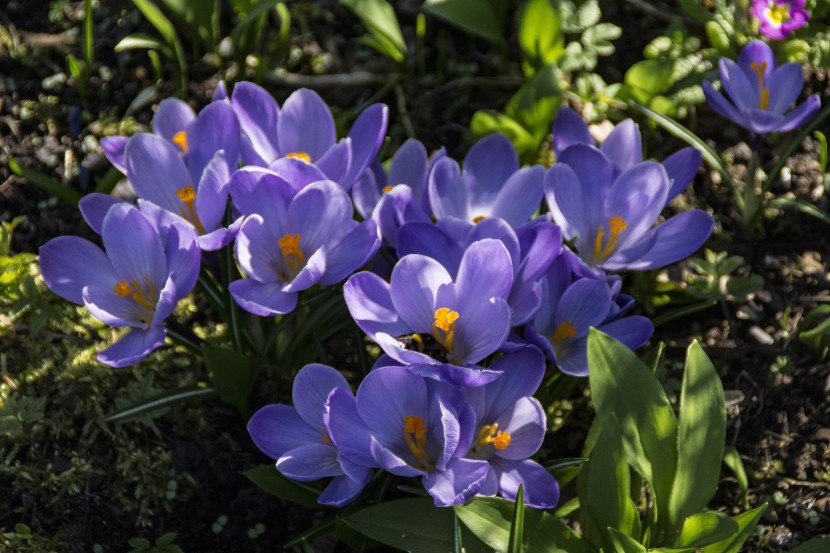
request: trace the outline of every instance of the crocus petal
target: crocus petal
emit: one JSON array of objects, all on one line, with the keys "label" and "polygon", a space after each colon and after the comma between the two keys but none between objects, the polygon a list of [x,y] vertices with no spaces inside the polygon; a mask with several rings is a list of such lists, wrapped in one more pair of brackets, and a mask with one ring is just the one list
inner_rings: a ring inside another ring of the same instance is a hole
[{"label": "crocus petal", "polygon": [[502,345],[510,331],[511,317],[510,310],[505,300],[495,297],[488,300],[482,300],[481,304],[472,309],[459,308],[460,316],[456,326],[454,343],[450,355],[451,361],[455,364],[464,364],[475,363],[496,351]]},{"label": "crocus petal", "polygon": [[515,231],[507,221],[497,217],[488,217],[473,226],[467,235],[467,245],[472,244],[478,241],[488,239],[493,239],[505,246],[511,259],[514,273],[518,270],[521,259],[521,251],[518,237]]},{"label": "crocus petal", "polygon": [[323,172],[327,179],[340,184],[343,189],[347,191],[351,188],[352,181],[347,181],[346,176],[350,169],[352,162],[352,141],[347,137],[331,147],[320,159],[315,161],[314,165]]},{"label": "crocus petal", "polygon": [[177,190],[192,184],[190,176],[178,152],[173,144],[156,135],[141,132],[130,139],[125,149],[125,163],[129,180],[139,197],[150,201],[163,208],[178,214],[185,206],[176,194]]},{"label": "crocus petal", "polygon": [[553,130],[553,148],[557,160],[565,149],[575,144],[584,144],[594,146],[594,141],[590,134],[588,127],[578,113],[570,108],[566,107],[562,107],[559,111],[554,123]]},{"label": "crocus petal", "polygon": [[322,429],[310,427],[301,419],[295,408],[287,405],[271,404],[261,408],[252,416],[247,425],[247,429],[256,446],[267,455],[275,460],[282,456],[285,452],[302,446],[322,442]]},{"label": "crocus petal", "polygon": [[321,285],[330,285],[342,281],[357,269],[369,261],[377,252],[380,246],[380,240],[375,222],[370,219],[360,224],[355,225],[341,241],[326,250],[326,272],[320,280]]},{"label": "crocus petal", "polygon": [[528,221],[534,212],[538,209],[544,192],[545,171],[540,165],[521,169],[511,175],[503,185],[492,205],[491,216],[501,218],[508,222],[511,226],[516,227]]},{"label": "crocus petal", "polygon": [[187,131],[188,149],[185,158],[193,183],[199,182],[205,168],[220,150],[224,152],[223,158],[227,166],[228,175],[238,168],[240,127],[238,120],[231,106],[225,102],[215,102],[205,107]]},{"label": "crocus petal", "polygon": [[666,202],[669,202],[681,193],[692,181],[696,175],[702,161],[702,154],[697,150],[691,147],[687,147],[680,150],[664,160],[663,164],[670,182],[670,187]]},{"label": "crocus petal", "polygon": [[220,224],[225,213],[229,190],[230,175],[223,151],[219,150],[204,169],[197,192],[195,203],[195,208],[204,229],[208,232],[215,230]]},{"label": "crocus petal", "polygon": [[595,327],[599,325],[609,311],[611,302],[611,295],[609,287],[604,281],[591,279],[581,279],[570,285],[561,297],[557,307],[554,322],[554,329],[567,321],[576,331],[576,336],[583,336],[587,334],[590,327]]},{"label": "crocus petal", "polygon": [[377,465],[386,471],[398,476],[409,477],[419,476],[426,474],[423,470],[415,468],[399,455],[383,445],[373,436],[370,439],[370,450]]},{"label": "crocus petal", "polygon": [[217,85],[211,97],[211,102],[226,100],[228,97],[228,93],[226,85],[223,79]]},{"label": "crocus petal", "polygon": [[767,84],[769,88],[769,104],[768,109],[773,112],[782,113],[794,103],[802,90],[804,81],[803,72],[800,64],[793,62],[791,63],[786,63],[776,69],[771,75]]},{"label": "crocus petal", "polygon": [[743,127],[747,127],[747,123],[746,119],[721,93],[716,90],[710,82],[704,81],[702,84],[704,95],[708,103],[716,113],[730,120],[734,123]]},{"label": "crocus petal", "polygon": [[407,184],[399,184],[389,191],[384,193],[375,207],[371,217],[377,224],[384,243],[394,248],[397,242],[398,229],[409,222],[422,222],[433,226],[428,215],[422,209],[413,197],[413,193]]},{"label": "crocus petal", "polygon": [[82,295],[83,288],[89,285],[112,289],[121,279],[104,252],[87,240],[72,236],[63,236],[52,239],[39,249],[39,261],[41,274],[47,286],[56,294],[69,301],[80,305],[84,303]]},{"label": "crocus petal", "polygon": [[639,348],[647,342],[653,333],[654,329],[654,325],[648,318],[640,316],[632,316],[619,319],[609,323],[605,323],[599,326],[598,330],[608,335],[621,342],[628,348],[633,350]]},{"label": "crocus petal", "polygon": [[146,330],[138,329],[133,329],[125,336],[108,348],[98,353],[97,360],[115,368],[125,367],[141,360],[163,344],[166,336],[164,327],[158,326]]},{"label": "crocus petal", "polygon": [[100,235],[102,231],[103,223],[104,218],[110,207],[119,203],[126,203],[125,200],[118,198],[108,194],[98,193],[91,193],[84,196],[80,201],[78,206],[85,221],[96,233]]},{"label": "crocus petal", "polygon": [[366,170],[355,182],[351,190],[352,200],[357,211],[363,219],[370,218],[382,194],[378,185],[374,171],[370,170]]},{"label": "crocus petal", "polygon": [[[621,174],[614,183],[605,199],[604,214],[609,220],[613,217],[621,217],[628,226],[620,233],[617,251],[626,247],[641,237],[655,222],[665,205],[669,189],[668,177],[663,166],[655,162],[648,161],[637,164]],[[601,223],[607,225],[609,221],[601,221]]]},{"label": "crocus petal", "polygon": [[208,233],[197,237],[196,242],[199,248],[204,251],[217,251],[221,249],[234,241],[239,228],[244,221],[244,217],[240,217],[230,228],[220,228]]},{"label": "crocus petal", "polygon": [[112,287],[106,288],[98,286],[86,286],[83,290],[83,303],[92,315],[107,325],[114,327],[132,327],[144,329],[148,328],[153,319],[153,311],[142,307],[129,297],[122,297],[113,291]]},{"label": "crocus petal", "polygon": [[758,134],[765,134],[771,132],[775,132],[779,130],[783,124],[785,119],[783,115],[762,109],[753,107],[744,110],[747,121],[747,128]]},{"label": "crocus petal", "polygon": [[503,134],[492,134],[481,139],[472,147],[465,157],[463,167],[464,176],[470,176],[476,187],[469,191],[478,198],[495,197],[509,178],[519,169],[519,159],[511,142]]},{"label": "crocus petal", "polygon": [[334,388],[327,398],[324,413],[325,427],[332,442],[343,457],[359,465],[370,467],[376,467],[377,463],[371,453],[371,440],[368,428],[359,415],[357,411],[355,399],[348,388]]},{"label": "crocus petal", "polygon": [[616,168],[620,172],[624,171],[637,163],[642,162],[642,140],[638,125],[629,118],[616,126],[601,145],[600,149]]},{"label": "crocus petal", "polygon": [[290,313],[296,306],[298,297],[297,293],[288,293],[283,291],[281,283],[260,283],[250,278],[230,282],[229,289],[234,299],[239,306],[251,313],[262,316],[270,316]]},{"label": "crocus petal", "polygon": [[521,262],[514,283],[514,290],[516,282],[528,282],[538,280],[550,266],[559,254],[561,250],[562,240],[561,228],[547,221],[530,225],[519,231],[518,236],[520,242],[521,256]]},{"label": "crocus petal", "polygon": [[333,117],[327,105],[317,93],[311,90],[303,88],[292,93],[283,105],[277,124],[277,138],[281,155],[292,153],[306,153],[313,161],[319,159],[336,141],[336,132]]},{"label": "crocus petal", "polygon": [[499,492],[501,496],[511,501],[515,501],[519,486],[522,485],[525,504],[531,507],[539,509],[548,509],[553,507],[558,503],[560,494],[559,487],[553,476],[539,464],[531,460],[511,461],[498,459],[492,462],[493,467],[499,476]]},{"label": "crocus petal", "polygon": [[177,300],[183,298],[192,291],[198,278],[200,268],[201,254],[198,246],[193,239],[194,234],[191,228],[182,225],[172,224],[169,229],[166,242],[166,251],[167,271],[172,275],[176,286]]},{"label": "crocus petal", "polygon": [[121,172],[126,174],[126,171],[124,163],[124,151],[129,138],[125,136],[110,136],[108,137],[103,137],[100,142],[101,147],[105,155],[112,165]]},{"label": "crocus petal", "polygon": [[350,167],[347,175],[343,181],[344,188],[348,190],[356,178],[365,170],[376,155],[387,131],[389,114],[388,106],[382,104],[373,104],[367,108],[358,116],[349,133],[352,154]]},{"label": "crocus petal", "polygon": [[343,229],[352,218],[353,207],[348,196],[339,185],[331,181],[323,181],[309,185],[301,190],[295,197],[289,207],[286,229],[288,233],[295,233],[300,235],[301,248],[306,255],[321,248],[334,236]]},{"label": "crocus petal", "polygon": [[[279,113],[279,108],[276,102],[270,94],[259,86],[249,82],[239,82],[234,88],[231,100],[231,104],[238,118],[241,130],[247,137],[253,149],[260,158],[267,163],[279,157],[279,149],[277,145],[277,124]],[[251,163],[247,159],[245,163]]]},{"label": "crocus petal", "polygon": [[419,417],[425,421],[429,421],[429,401],[426,384],[423,379],[413,374],[403,367],[385,367],[370,372],[361,384],[356,395],[356,407],[360,416],[371,432],[385,448],[409,451],[405,441],[404,424],[407,417]]},{"label": "crocus petal", "polygon": [[[537,348],[527,346],[505,355],[496,360],[491,366],[490,370],[503,372],[503,376],[483,388],[469,389],[464,390],[465,397],[473,408],[478,420],[493,418],[504,412],[517,402],[520,398],[533,395],[540,385],[545,373],[545,361],[544,356]],[[482,424],[489,424],[494,421],[487,422]]]},{"label": "crocus petal", "polygon": [[105,217],[102,230],[102,236],[107,254],[113,266],[123,279],[134,281],[142,286],[149,284],[160,290],[168,275],[166,259],[161,241],[157,232],[137,208],[128,204],[120,204],[112,207]]},{"label": "crocus petal", "polygon": [[784,120],[777,129],[779,132],[786,132],[795,129],[814,117],[820,108],[820,100],[817,93],[809,97],[799,106],[786,114]]},{"label": "crocus petal", "polygon": [[371,336],[381,331],[396,337],[410,332],[409,327],[401,321],[392,302],[388,283],[374,273],[362,272],[354,275],[344,284],[343,291],[344,297],[351,316],[362,330]]},{"label": "crocus petal", "polygon": [[343,473],[337,458],[337,451],[333,446],[321,443],[305,445],[286,451],[279,459],[276,464],[276,469],[289,479],[300,481],[312,481],[327,477],[343,475]]},{"label": "crocus petal", "polygon": [[292,187],[281,177],[265,169],[246,167],[237,171],[232,175],[229,187],[234,206],[244,215],[260,214],[266,225],[276,237],[285,233],[284,228],[287,221],[288,206],[294,195]]},{"label": "crocus petal", "polygon": [[460,505],[473,497],[479,490],[489,470],[489,464],[485,461],[457,458],[451,461],[443,471],[435,471],[423,478],[422,483],[429,494],[433,497],[435,505],[441,507]]},{"label": "crocus petal", "polygon": [[350,503],[360,494],[371,478],[373,472],[369,469],[363,468],[360,469],[364,476],[357,480],[353,479],[346,475],[334,477],[325,488],[318,498],[318,502],[322,504],[337,508],[342,507]]},{"label": "crocus petal", "polygon": [[568,340],[556,349],[555,362],[560,371],[571,376],[578,377],[584,377],[588,376],[587,350],[587,337],[584,336],[579,338]]},{"label": "crocus petal", "polygon": [[329,366],[316,363],[312,363],[303,367],[295,377],[292,389],[292,398],[294,406],[302,419],[313,428],[323,428],[323,416],[326,402],[331,392],[336,388],[342,388],[349,390],[349,384],[340,372]]},{"label": "crocus petal", "polygon": [[579,144],[567,149],[560,157],[558,161],[567,165],[573,169],[582,185],[593,193],[597,193],[599,198],[605,198],[616,176],[613,164],[599,149],[589,145]]},{"label": "crocus petal", "polygon": [[729,97],[739,109],[756,106],[759,102],[759,97],[760,91],[757,84],[757,75],[752,83],[742,68],[738,66],[735,62],[726,58],[721,58],[719,62],[719,70],[723,87]]},{"label": "crocus petal", "polygon": [[523,397],[514,402],[511,406],[496,415],[495,421],[481,421],[498,423],[498,429],[509,433],[511,439],[509,445],[503,450],[495,449],[495,455],[506,459],[519,460],[525,459],[536,453],[541,446],[544,439],[546,427],[546,419],[544,410],[537,399],[530,397]]},{"label": "crocus petal", "polygon": [[[429,364],[436,365],[440,364],[439,362],[428,355],[420,352],[406,349],[404,342],[399,340],[395,337],[383,332],[378,332],[373,337],[376,342],[388,356],[401,365],[406,366],[420,364]],[[401,340],[406,340],[410,338],[406,336],[401,338]]]},{"label": "crocus petal", "polygon": [[396,265],[392,273],[390,288],[392,302],[400,317],[410,329],[416,332],[431,332],[436,307],[443,307],[436,305],[439,292],[442,288],[446,288],[452,281],[451,277],[445,268],[436,261],[428,257],[416,254],[403,257]]},{"label": "crocus petal", "polygon": [[424,198],[429,161],[425,147],[420,141],[408,138],[393,156],[389,169],[388,181],[393,186],[400,184],[407,184],[412,191],[413,198],[419,201]]},{"label": "crocus petal", "polygon": [[456,291],[459,303],[459,309],[464,310],[464,316],[474,317],[476,307],[491,297],[506,298],[512,285],[513,271],[512,261],[506,247],[501,241],[493,239],[485,239],[472,243],[464,253],[460,263],[456,283]]},{"label": "crocus petal", "polygon": [[268,167],[269,170],[276,174],[288,183],[293,191],[292,197],[298,192],[311,183],[322,181],[328,179],[323,171],[314,164],[306,162],[300,159],[294,158],[283,157],[271,163]]},{"label": "crocus petal", "polygon": [[238,262],[247,275],[262,283],[280,281],[281,277],[277,272],[278,268],[283,267],[284,263],[280,256],[278,247],[273,247],[279,238],[270,231],[262,217],[258,215],[252,215],[246,219],[239,231],[235,245],[235,251]]},{"label": "crocus petal", "polygon": [[414,374],[456,386],[461,387],[477,388],[488,384],[501,377],[503,373],[501,371],[490,369],[484,369],[476,365],[461,366],[448,364],[436,364],[419,363],[406,365],[407,369]]},{"label": "crocus petal", "polygon": [[569,239],[588,236],[599,224],[601,204],[595,192],[582,185],[578,177],[571,167],[561,163],[557,163],[547,172],[545,191],[546,201],[555,222],[562,230],[565,237]]},{"label": "crocus petal", "polygon": [[161,101],[155,114],[152,121],[153,132],[162,137],[168,141],[172,141],[174,136],[179,132],[185,130],[196,118],[196,114],[193,109],[186,103],[176,98],[168,98]]},{"label": "crocus petal", "polygon": [[542,298],[541,285],[537,282],[524,282],[526,283],[514,287],[507,299],[508,304],[511,314],[511,326],[519,326],[528,323],[540,307]]},{"label": "crocus petal", "polygon": [[431,258],[437,261],[453,276],[457,273],[459,264],[464,252],[462,246],[434,224],[426,222],[414,222],[403,225],[398,231],[396,241],[396,249],[398,257],[402,258],[410,254],[420,254]]},{"label": "crocus petal", "polygon": [[[768,83],[770,77],[777,67],[777,62],[771,48],[765,42],[758,40],[754,40],[747,44],[742,50],[738,58],[737,65],[743,70],[744,74],[748,80],[757,86],[758,80],[758,76],[752,65],[754,62],[759,67],[764,67],[763,76],[764,83]],[[757,94],[754,103],[757,103]]]},{"label": "crocus petal", "polygon": [[469,202],[466,189],[460,182],[460,169],[457,162],[449,158],[443,158],[435,163],[429,174],[428,180],[429,196],[431,208],[437,219],[449,217],[454,217],[464,220],[469,220]]}]

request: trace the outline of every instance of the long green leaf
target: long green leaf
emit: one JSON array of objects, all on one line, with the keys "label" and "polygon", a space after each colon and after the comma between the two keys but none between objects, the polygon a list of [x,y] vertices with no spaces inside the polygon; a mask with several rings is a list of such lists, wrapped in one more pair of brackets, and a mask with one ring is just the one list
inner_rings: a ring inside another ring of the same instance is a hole
[{"label": "long green leaf", "polygon": [[704,553],[740,553],[742,546],[751,534],[766,508],[766,503],[750,511],[732,517],[732,520],[738,524],[739,530],[737,534],[721,542],[715,544],[709,545],[704,548]]},{"label": "long green leaf", "polygon": [[423,10],[465,31],[493,42],[500,42],[504,41],[501,20],[491,4],[485,0],[428,0],[422,6]]},{"label": "long green leaf", "polygon": [[734,472],[739,487],[744,505],[744,508],[748,508],[749,504],[748,499],[748,481],[743,462],[737,450],[733,447],[727,447],[724,452],[723,462]]},{"label": "long green leaf", "polygon": [[611,551],[618,553],[645,553],[647,552],[646,548],[634,539],[613,528],[608,528],[611,540],[613,545]]},{"label": "long green leaf", "polygon": [[528,0],[522,8],[518,24],[518,32],[519,44],[526,58],[535,70],[554,62],[558,62],[564,52],[564,35],[561,28],[562,18],[560,11],[556,10],[550,0]]},{"label": "long green leaf", "polygon": [[9,167],[13,173],[26,179],[30,182],[52,195],[66,202],[76,206],[82,197],[81,194],[71,188],[62,185],[47,175],[33,169],[20,165],[15,159],[10,157],[9,160]]},{"label": "long green leaf", "polygon": [[769,207],[784,208],[792,208],[820,220],[825,223],[830,224],[830,217],[823,211],[813,204],[802,199],[798,198],[777,197],[769,202]]},{"label": "long green leaf", "polygon": [[[168,47],[157,39],[149,35],[137,33],[123,38],[114,48],[115,52],[120,52],[133,49],[153,49],[164,50]],[[166,52],[170,52],[168,48]]]},{"label": "long green leaf", "polygon": [[525,511],[523,485],[520,484],[516,497],[512,522],[511,524],[508,545],[507,553],[522,553],[522,544],[524,529],[524,523]]},{"label": "long green leaf", "polygon": [[273,464],[256,467],[245,472],[244,476],[265,491],[274,496],[313,509],[326,507],[317,502],[317,498],[321,490],[310,485],[287,479],[278,472]]},{"label": "long green leaf", "polygon": [[151,0],[132,0],[135,5],[171,47],[178,41],[177,33],[173,24]]},{"label": "long green leaf", "polygon": [[619,342],[595,329],[591,329],[588,342],[589,383],[597,415],[605,429],[613,428],[615,423],[619,424],[624,447],[628,461],[652,486],[659,515],[658,521],[663,528],[667,522],[669,501],[677,463],[677,423],[671,406],[659,381],[631,350]]},{"label": "long green leaf", "polygon": [[235,350],[226,349],[205,343],[202,347],[202,354],[211,382],[219,397],[223,401],[237,407],[243,415],[247,413],[248,398],[254,383],[250,360],[243,354]]},{"label": "long green leaf", "polygon": [[657,113],[646,107],[635,102],[630,102],[631,107],[644,114],[657,123],[667,131],[701,152],[704,160],[709,166],[720,174],[724,182],[729,186],[741,206],[743,200],[726,168],[718,155],[701,139],[691,131],[676,121],[664,115]]},{"label": "long green leaf", "polygon": [[700,513],[690,516],[683,522],[682,529],[675,543],[675,547],[682,548],[699,548],[726,540],[738,534],[740,528],[738,524],[726,515],[718,512],[710,512]]},{"label": "long green leaf", "polygon": [[104,418],[103,422],[123,422],[140,416],[146,413],[165,408],[184,402],[209,398],[216,395],[216,390],[209,387],[198,385],[194,385],[181,388],[153,396],[142,402],[120,410]]},{"label": "long green leaf", "polygon": [[87,67],[90,67],[93,61],[94,55],[93,13],[93,4],[92,0],[85,0],[84,28],[83,33],[84,44],[83,51],[84,60]]},{"label": "long green leaf", "polygon": [[407,50],[394,9],[386,0],[340,0],[341,3],[350,9],[359,17],[370,32],[380,41],[388,47],[390,46],[388,54],[393,56],[394,60],[400,62],[404,60]]},{"label": "long green leaf", "polygon": [[669,508],[669,528],[672,533],[685,529],[685,519],[704,508],[714,495],[718,485],[725,444],[726,414],[723,388],[718,374],[698,342],[694,341],[688,349],[682,386],[677,441],[677,465]]}]

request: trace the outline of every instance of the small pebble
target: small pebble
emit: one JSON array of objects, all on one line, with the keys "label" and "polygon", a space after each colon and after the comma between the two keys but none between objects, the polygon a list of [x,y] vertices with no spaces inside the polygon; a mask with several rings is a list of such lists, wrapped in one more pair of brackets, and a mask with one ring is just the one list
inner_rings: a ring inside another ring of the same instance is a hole
[{"label": "small pebble", "polygon": [[758,326],[753,326],[749,329],[749,333],[758,343],[765,345],[770,345],[774,344],[774,340],[772,336]]}]

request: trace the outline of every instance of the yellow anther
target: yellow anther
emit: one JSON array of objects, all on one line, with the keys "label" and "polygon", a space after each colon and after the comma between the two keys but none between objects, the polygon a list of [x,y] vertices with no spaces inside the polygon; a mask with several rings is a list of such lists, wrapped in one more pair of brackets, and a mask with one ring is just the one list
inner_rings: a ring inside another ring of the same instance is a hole
[{"label": "yellow anther", "polygon": [[604,228],[603,224],[599,226],[595,240],[594,249],[594,256],[597,262],[601,262],[608,258],[613,252],[619,241],[619,234],[627,229],[627,223],[621,216],[614,216],[608,220],[610,234],[607,241],[603,247]]},{"label": "yellow anther", "polygon": [[558,325],[553,334],[553,342],[555,346],[559,346],[566,340],[576,335],[576,330],[572,324],[568,321],[564,321]]},{"label": "yellow anther", "polygon": [[115,284],[113,290],[121,297],[130,297],[140,306],[145,309],[152,311],[155,309],[155,289],[149,278],[145,276],[144,278],[145,286],[140,285],[135,279],[130,279],[129,282],[125,279],[120,281]]},{"label": "yellow anther", "polygon": [[283,258],[291,271],[295,274],[305,265],[305,258],[300,246],[301,235],[297,234],[287,234],[279,239],[278,244],[281,250]]},{"label": "yellow anther", "polygon": [[472,220],[473,223],[476,224],[482,221],[487,217],[483,215],[479,215],[475,217]]},{"label": "yellow anther", "polygon": [[775,1],[768,11],[768,18],[773,22],[778,25],[779,25],[787,21],[791,18],[789,6],[785,4],[780,4]]},{"label": "yellow anther", "polygon": [[769,109],[770,93],[768,87],[764,86],[764,74],[768,66],[766,62],[757,63],[753,61],[750,65],[751,70],[757,74],[760,92],[759,93],[759,101],[757,107],[765,110]]},{"label": "yellow anther", "polygon": [[293,152],[285,155],[286,158],[298,159],[307,163],[311,163],[311,158],[307,153],[303,152]]},{"label": "yellow anther", "polygon": [[332,442],[329,436],[325,427],[323,427],[322,432],[322,436],[323,442],[327,444],[331,444]]},{"label": "yellow anther", "polygon": [[393,190],[394,187],[389,185],[386,185],[382,190],[383,193],[387,193]]},{"label": "yellow anther", "polygon": [[509,433],[504,431],[498,431],[499,423],[494,423],[491,425],[486,425],[481,428],[478,435],[477,444],[479,447],[483,447],[489,444],[493,444],[495,448],[503,451],[511,444],[511,437]]},{"label": "yellow anther", "polygon": [[187,185],[175,191],[176,195],[183,204],[179,206],[179,210],[182,217],[193,225],[197,230],[200,235],[205,234],[205,230],[196,212],[195,208],[196,192],[193,186]]},{"label": "yellow anther", "polygon": [[459,313],[448,308],[445,307],[437,309],[434,313],[433,335],[437,342],[443,345],[448,352],[452,351],[455,328],[455,323],[459,317]]},{"label": "yellow anther", "polygon": [[187,153],[188,151],[187,131],[180,131],[175,133],[171,141],[182,149],[183,153]]},{"label": "yellow anther", "polygon": [[404,419],[404,439],[412,455],[421,463],[421,468],[425,470],[431,470],[433,466],[428,457],[427,448],[427,428],[423,418],[416,416],[406,416]]}]

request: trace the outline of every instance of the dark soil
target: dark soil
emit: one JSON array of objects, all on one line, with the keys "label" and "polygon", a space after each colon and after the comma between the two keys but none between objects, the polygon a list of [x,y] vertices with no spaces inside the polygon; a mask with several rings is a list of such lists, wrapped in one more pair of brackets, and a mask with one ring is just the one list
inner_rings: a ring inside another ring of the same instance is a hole
[{"label": "dark soil", "polygon": [[[719,226],[708,247],[744,257],[743,273],[763,276],[763,288],[742,302],[722,300],[718,306],[658,327],[652,342],[666,342],[663,369],[668,389],[679,376],[686,346],[697,337],[720,372],[730,399],[728,441],[741,454],[749,479],[749,505],[770,504],[747,551],[786,552],[809,538],[827,534],[830,524],[830,365],[796,338],[800,324],[812,309],[829,301],[827,260],[830,253],[827,224],[794,210],[771,215],[763,220],[763,231],[740,232],[731,197],[716,175],[703,170],[682,200],[687,204],[711,209]],[[0,220],[26,216],[13,237],[12,250],[34,252],[52,237],[69,234],[95,239],[77,211],[10,172],[10,158],[82,193],[90,192],[109,167],[96,142],[106,134],[118,134],[118,124],[140,92],[154,85],[146,55],[137,51],[117,56],[112,49],[121,38],[133,32],[155,33],[126,0],[102,0],[96,14],[96,64],[87,101],[82,104],[75,85],[49,83],[53,76],[66,71],[64,55],[81,50],[64,31],[81,26],[75,18],[83,3],[10,0],[0,10],[0,24],[10,37],[0,50]],[[171,512],[157,512],[150,529],[136,528],[135,512],[125,510],[109,487],[119,478],[116,472],[100,474],[98,482],[63,505],[66,513],[35,509],[25,489],[11,490],[11,502],[0,498],[0,530],[24,521],[40,536],[58,536],[58,550],[87,551],[96,543],[122,551],[129,539],[143,534],[152,539],[172,530],[185,551],[274,551],[324,516],[269,497],[240,474],[269,460],[252,445],[238,413],[214,401],[155,418],[159,433],[135,427],[146,449],[159,446],[170,453],[176,471],[190,475],[196,484],[183,493]],[[385,101],[392,109],[387,157],[412,131],[431,149],[446,145],[449,155],[459,159],[469,146],[469,120],[477,109],[502,107],[517,86],[518,67],[506,65],[489,46],[434,23],[428,26],[423,75],[395,86],[376,85],[319,89],[322,96],[346,122],[368,101]],[[308,74],[310,60],[320,52],[330,53],[326,72],[367,71],[381,75],[393,73],[392,65],[355,42],[363,33],[358,21],[335,1],[309,2],[292,24],[292,41],[301,54],[299,61],[276,60],[292,72]],[[791,177],[772,192],[808,200],[829,211],[819,172],[817,143],[808,139],[787,164]],[[576,390],[562,428],[546,441],[548,458],[578,456],[590,417],[588,401]],[[723,122],[702,105],[695,117],[695,131],[714,140],[733,160],[730,169],[737,178],[745,174],[750,149],[733,135],[722,137]],[[244,70],[233,59],[223,59],[217,69],[202,59],[192,63],[189,101],[197,108],[204,106],[224,69],[246,79]],[[735,476],[725,466],[720,489],[712,507],[733,514],[745,510]],[[660,160],[683,145],[656,130],[647,134],[649,155]],[[419,2],[402,0],[397,5],[407,41],[412,43]],[[626,67],[638,59],[649,33],[635,34],[638,42],[614,58],[613,67]],[[620,8],[605,14],[621,24],[647,28],[642,18]],[[147,128],[153,113],[149,104],[130,112],[134,130]],[[49,396],[59,408],[69,392],[39,381],[38,392]],[[439,62],[437,49],[475,68],[470,72]],[[286,399],[264,389],[255,394],[253,407]],[[266,86],[281,103],[294,88],[274,81]],[[814,75],[810,86],[827,100],[826,80]],[[210,528],[222,513],[231,520],[220,533]],[[155,102],[172,94],[175,85],[164,81]],[[265,533],[253,540],[246,533],[258,523],[266,524]],[[0,352],[18,341],[0,333]],[[669,271],[672,278],[682,278],[689,270],[683,266]],[[186,427],[200,417],[199,430],[189,434]],[[100,443],[89,455],[110,455]],[[31,444],[33,448],[60,451],[56,445]],[[331,550],[333,544],[318,540],[319,551]],[[336,367],[350,364],[348,359],[329,359]],[[78,424],[96,423],[92,417]]]}]

